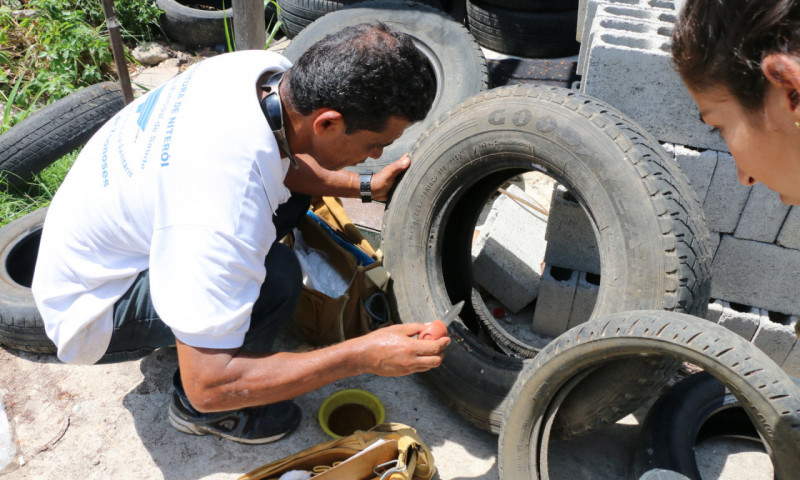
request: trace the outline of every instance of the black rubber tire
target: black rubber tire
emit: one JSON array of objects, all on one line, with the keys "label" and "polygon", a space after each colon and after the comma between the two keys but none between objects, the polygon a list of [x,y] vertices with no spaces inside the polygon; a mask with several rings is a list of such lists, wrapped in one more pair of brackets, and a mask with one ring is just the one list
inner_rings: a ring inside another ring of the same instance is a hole
[{"label": "black rubber tire", "polygon": [[511,400],[503,417],[503,426],[498,445],[498,464],[500,477],[506,480],[548,479],[547,458],[551,422],[559,415],[559,402],[579,392],[570,389],[572,380],[608,362],[630,361],[646,356],[663,356],[693,363],[721,380],[745,407],[748,415],[765,441],[779,480],[795,479],[800,467],[800,389],[785,372],[755,346],[723,327],[684,314],[660,311],[637,311],[610,314],[569,330],[547,346],[522,373],[510,393]]},{"label": "black rubber tire", "polygon": [[0,136],[0,171],[10,186],[19,187],[31,179],[33,175],[50,165],[64,155],[81,146],[109,119],[125,106],[120,86],[113,82],[103,82],[79,90],[33,113],[18,124],[12,127]]},{"label": "black rubber tire", "polygon": [[36,306],[30,289],[41,236],[42,227],[48,208],[42,208],[17,219],[0,229],[0,344],[13,349],[41,353],[56,353],[56,348],[52,341],[46,336],[41,316]]},{"label": "black rubber tire", "polygon": [[413,36],[416,44],[432,64],[437,80],[437,90],[433,105],[425,120],[410,126],[398,140],[384,150],[383,155],[378,159],[370,159],[355,167],[347,168],[352,171],[377,171],[397,159],[410,150],[416,140],[436,119],[458,103],[488,88],[488,71],[486,61],[479,46],[464,27],[451,19],[444,13],[429,6],[408,0],[378,0],[365,2],[331,13],[317,20],[292,40],[283,54],[292,61],[296,61],[305,50],[327,34],[344,27],[378,19],[398,30]]},{"label": "black rubber tire", "polygon": [[[492,315],[474,290],[470,250],[475,224],[489,196],[511,176],[535,169],[550,175],[572,192],[594,224],[600,253],[601,282],[593,316],[631,309],[663,309],[703,316],[707,309],[711,282],[709,235],[697,197],[677,165],[655,141],[624,116],[591,97],[556,86],[520,85],[491,90],[462,103],[439,121],[419,141],[411,153],[415,161],[399,183],[384,215],[381,244],[392,279],[392,298],[399,321],[414,322],[438,317],[458,300],[469,300],[460,318],[448,330],[454,340],[448,348],[442,366],[425,374],[433,385],[460,414],[482,428],[498,433],[507,396],[525,361],[501,353],[481,340],[480,317]],[[617,420],[635,409],[666,381],[676,365],[670,359],[609,365],[580,387],[584,395],[571,398],[556,429],[563,438],[578,435]]]},{"label": "black rubber tire", "polygon": [[579,0],[527,0],[523,1],[517,0],[483,0],[482,3],[501,8],[514,11],[528,11],[545,12],[575,10],[579,8]]},{"label": "black rubber tire", "polygon": [[761,443],[761,439],[756,428],[734,395],[727,391],[724,384],[708,372],[700,372],[677,383],[661,396],[649,411],[643,423],[639,440],[636,445],[632,470],[633,478],[637,480],[652,470],[674,471],[694,480],[701,479],[695,456],[695,445],[707,439],[721,437],[745,439]]},{"label": "black rubber tire", "polygon": [[[309,25],[319,18],[329,13],[334,12],[361,2],[364,0],[278,0],[280,11],[279,17],[282,22],[281,29],[287,37],[293,38]],[[420,2],[441,10],[444,8],[439,0],[420,0]]]},{"label": "black rubber tire", "polygon": [[575,55],[581,46],[575,39],[578,15],[578,10],[532,12],[506,9],[471,0],[467,0],[467,21],[469,29],[480,45],[495,51],[511,55],[530,58],[551,58]]},{"label": "black rubber tire", "polygon": [[[169,39],[179,42],[188,47],[205,46],[227,45],[224,22],[227,18],[229,32],[233,27],[233,15],[232,0],[195,0],[181,2],[177,0],[156,0],[157,5],[164,13],[161,23],[162,28]],[[196,8],[185,5],[187,3],[208,7],[208,9]],[[223,1],[226,8],[222,11]]]}]

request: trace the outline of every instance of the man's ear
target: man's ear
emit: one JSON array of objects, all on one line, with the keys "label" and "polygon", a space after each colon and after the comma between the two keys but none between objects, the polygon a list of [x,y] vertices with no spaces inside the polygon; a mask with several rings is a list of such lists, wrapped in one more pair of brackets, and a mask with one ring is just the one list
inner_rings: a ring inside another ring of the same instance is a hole
[{"label": "man's ear", "polygon": [[326,108],[322,108],[315,111],[314,119],[312,123],[315,135],[322,137],[335,133],[344,132],[345,128],[344,120],[342,114],[338,111]]},{"label": "man's ear", "polygon": [[773,85],[783,90],[785,98],[793,112],[800,114],[800,62],[793,57],[785,54],[776,53],[766,56],[761,64],[762,71],[769,82]]}]

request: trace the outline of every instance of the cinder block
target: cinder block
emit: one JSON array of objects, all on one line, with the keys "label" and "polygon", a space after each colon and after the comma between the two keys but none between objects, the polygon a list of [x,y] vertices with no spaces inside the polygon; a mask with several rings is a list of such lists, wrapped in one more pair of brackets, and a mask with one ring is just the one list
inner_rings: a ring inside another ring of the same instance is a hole
[{"label": "cinder block", "polygon": [[778,244],[784,247],[796,250],[800,250],[800,209],[796,206],[792,206],[789,210],[776,240]]},{"label": "cinder block", "polygon": [[705,319],[714,323],[719,323],[720,318],[723,312],[723,301],[716,300],[709,303],[707,313]]},{"label": "cinder block", "polygon": [[605,15],[610,16],[614,13],[613,6],[599,6],[592,30],[581,83],[581,91],[608,102],[629,116],[660,140],[705,149],[727,151],[727,147],[720,134],[700,121],[698,109],[672,64],[669,41],[675,18],[674,12],[651,15],[646,22],[634,17],[618,18],[618,25],[626,22],[640,25],[635,28],[643,31],[638,32],[617,28],[610,22],[606,25],[598,21],[601,10]]},{"label": "cinder block", "polygon": [[797,342],[797,338],[793,328],[766,320],[762,319],[759,329],[755,333],[752,343],[765,353],[774,361],[779,365],[782,365]]},{"label": "cinder block", "polygon": [[712,259],[716,255],[721,239],[722,234],[714,232],[710,232],[710,250],[712,254]]},{"label": "cinder block", "polygon": [[685,173],[697,195],[701,206],[706,196],[718,159],[718,152],[714,150],[708,150],[700,151],[688,148],[682,145],[675,145],[670,149],[681,169]]},{"label": "cinder block", "polygon": [[730,308],[730,303],[723,301],[718,301],[722,306],[722,311],[717,323],[722,326],[732,331],[746,340],[751,341],[759,327],[762,320],[759,309],[753,309],[748,312],[739,312]]},{"label": "cinder block", "polygon": [[732,233],[735,229],[750,193],[750,188],[739,183],[737,175],[737,169],[732,156],[726,153],[720,152],[718,156],[716,167],[703,203],[708,228],[713,232]]},{"label": "cinder block", "polygon": [[575,326],[585,322],[590,318],[596,304],[600,281],[600,276],[598,275],[586,272],[579,272],[577,280],[575,294],[573,300],[568,322],[567,329],[570,329]]},{"label": "cinder block", "polygon": [[541,280],[540,287],[533,318],[532,328],[535,332],[543,335],[555,337],[566,331],[568,324],[577,286],[578,275],[577,271],[546,265]]},{"label": "cinder block", "polygon": [[713,278],[712,282],[711,297],[770,310],[790,315],[800,315],[800,302],[798,302],[798,285],[800,285],[800,251],[787,249],[777,245],[739,239],[728,235],[723,235],[718,249],[712,263]]},{"label": "cinder block", "polygon": [[789,210],[789,206],[781,202],[778,194],[762,184],[757,184],[752,189],[738,222],[734,235],[737,238],[752,240],[769,243],[774,243],[780,231]]},{"label": "cinder block", "polygon": [[[501,195],[494,203],[491,211],[473,247],[473,270],[476,283],[484,288],[512,312],[518,312],[536,298],[539,290],[541,267],[546,247],[545,235],[547,220],[543,215],[513,200],[509,196]],[[507,190],[516,196],[524,198],[526,193],[512,184]]]},{"label": "cinder block", "polygon": [[580,204],[570,198],[563,187],[555,189],[551,201],[546,232],[547,247],[544,259],[547,264],[578,271],[600,274],[600,262],[598,246],[594,231],[587,215]]},{"label": "cinder block", "polygon": [[[641,23],[656,23],[659,12],[645,9],[639,7],[641,0],[591,0],[589,4],[591,21],[584,23],[581,29],[587,41],[581,43],[576,69],[577,75],[584,75],[592,42],[596,32],[609,29],[637,33],[646,33],[646,27]],[[660,13],[672,13],[662,11]]]},{"label": "cinder block", "polygon": [[800,377],[800,342],[797,342],[792,348],[784,361],[781,365],[781,368],[787,373],[791,375],[796,377]]}]

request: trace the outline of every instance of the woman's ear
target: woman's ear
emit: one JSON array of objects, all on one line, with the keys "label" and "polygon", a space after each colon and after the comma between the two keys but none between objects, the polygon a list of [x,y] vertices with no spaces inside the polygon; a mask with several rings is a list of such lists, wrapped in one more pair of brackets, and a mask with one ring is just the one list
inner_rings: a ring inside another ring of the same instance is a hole
[{"label": "woman's ear", "polygon": [[784,97],[788,103],[792,111],[800,114],[800,62],[795,57],[784,54],[777,53],[766,56],[761,64],[762,71],[769,82],[783,91]]}]

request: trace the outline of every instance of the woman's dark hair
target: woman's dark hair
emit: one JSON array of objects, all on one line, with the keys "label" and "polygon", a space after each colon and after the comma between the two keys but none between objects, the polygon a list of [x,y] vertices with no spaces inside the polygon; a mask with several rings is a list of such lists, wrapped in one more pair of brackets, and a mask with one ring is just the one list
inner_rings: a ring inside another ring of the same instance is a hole
[{"label": "woman's dark hair", "polygon": [[672,35],[672,55],[675,66],[684,81],[690,88],[700,91],[717,86],[725,87],[746,110],[755,111],[763,106],[766,89],[766,79],[761,69],[761,62],[767,55],[775,53],[796,54],[800,51],[800,7],[797,0],[687,0]]},{"label": "woman's dark hair", "polygon": [[396,116],[411,122],[421,121],[430,109],[436,90],[435,75],[429,61],[414,45],[410,36],[393,29],[381,22],[376,22],[347,27],[324,37],[301,55],[289,71],[290,102],[293,108],[305,116],[319,108],[330,108],[342,113],[348,133],[363,129],[374,131],[383,131],[390,116]]}]

